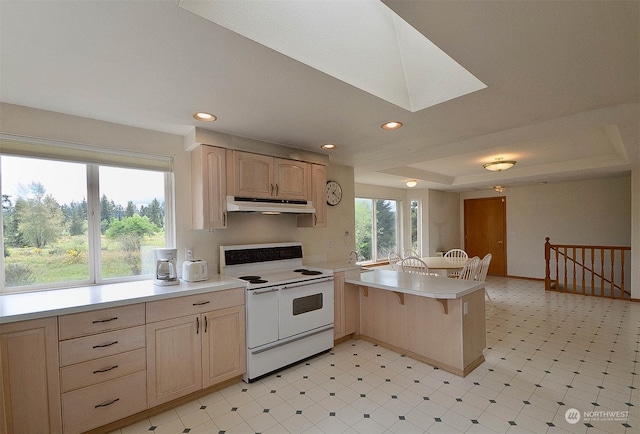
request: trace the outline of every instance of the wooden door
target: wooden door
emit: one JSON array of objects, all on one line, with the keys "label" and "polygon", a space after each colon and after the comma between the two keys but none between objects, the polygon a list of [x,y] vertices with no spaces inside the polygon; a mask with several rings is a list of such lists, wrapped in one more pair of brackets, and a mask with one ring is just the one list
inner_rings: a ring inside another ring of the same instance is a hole
[{"label": "wooden door", "polygon": [[501,276],[507,276],[506,235],[506,197],[494,197],[490,198],[468,199],[464,201],[464,228],[465,250],[470,257],[477,256],[482,259],[487,253],[492,253],[492,260],[488,271],[488,275]]},{"label": "wooden door", "polygon": [[309,163],[291,160],[274,158],[274,179],[276,187],[274,196],[279,199],[304,200],[308,200],[311,195],[311,172]]},{"label": "wooden door", "polygon": [[200,316],[194,315],[147,324],[146,328],[147,348],[147,378],[148,400],[149,408],[202,389],[202,371],[201,340],[202,326]]},{"label": "wooden door", "polygon": [[41,433],[62,431],[58,353],[58,338],[57,317],[43,318],[0,325],[0,432],[13,433]]},{"label": "wooden door", "polygon": [[203,387],[208,387],[246,373],[245,309],[244,305],[209,312],[203,315],[204,321],[202,358],[203,374]]}]

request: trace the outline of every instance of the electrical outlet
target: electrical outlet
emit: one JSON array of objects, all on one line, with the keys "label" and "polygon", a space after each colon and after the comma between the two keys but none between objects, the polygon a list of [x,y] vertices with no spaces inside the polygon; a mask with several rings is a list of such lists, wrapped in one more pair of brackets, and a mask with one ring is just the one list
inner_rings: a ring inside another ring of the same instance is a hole
[{"label": "electrical outlet", "polygon": [[189,261],[193,260],[193,248],[191,247],[185,247],[185,260]]},{"label": "electrical outlet", "polygon": [[328,246],[329,248],[333,248],[333,240],[328,240]]}]

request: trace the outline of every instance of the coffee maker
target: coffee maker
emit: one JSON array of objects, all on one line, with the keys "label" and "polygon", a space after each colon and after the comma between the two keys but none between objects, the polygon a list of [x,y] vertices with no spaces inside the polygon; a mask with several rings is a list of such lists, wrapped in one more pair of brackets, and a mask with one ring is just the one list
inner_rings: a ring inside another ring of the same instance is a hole
[{"label": "coffee maker", "polygon": [[177,259],[177,249],[167,248],[154,249],[155,273],[154,284],[160,286],[166,286],[179,284],[176,265]]}]

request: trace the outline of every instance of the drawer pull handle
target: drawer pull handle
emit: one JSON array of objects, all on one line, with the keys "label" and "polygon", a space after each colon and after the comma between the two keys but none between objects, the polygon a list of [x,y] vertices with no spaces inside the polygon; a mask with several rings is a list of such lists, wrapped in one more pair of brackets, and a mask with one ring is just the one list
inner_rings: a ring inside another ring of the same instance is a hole
[{"label": "drawer pull handle", "polygon": [[197,306],[209,304],[211,302],[209,301],[204,301],[206,302],[193,303],[193,306]]},{"label": "drawer pull handle", "polygon": [[116,320],[119,318],[117,317],[113,317],[108,319],[102,320],[98,320],[92,321],[93,324],[104,323]]},{"label": "drawer pull handle", "polygon": [[102,373],[110,371],[114,369],[118,368],[118,365],[114,365],[114,366],[107,368],[93,371],[93,374]]},{"label": "drawer pull handle", "polygon": [[111,405],[120,400],[117,398],[107,403],[95,405],[94,409],[95,408],[106,407]]},{"label": "drawer pull handle", "polygon": [[115,341],[107,344],[97,345],[93,346],[94,349],[99,348],[109,347],[110,346],[118,343],[118,341]]}]

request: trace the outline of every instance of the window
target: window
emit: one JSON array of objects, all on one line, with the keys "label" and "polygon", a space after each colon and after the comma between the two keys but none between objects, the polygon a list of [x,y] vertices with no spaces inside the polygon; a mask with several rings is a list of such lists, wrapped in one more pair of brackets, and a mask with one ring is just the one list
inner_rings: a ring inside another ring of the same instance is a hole
[{"label": "window", "polygon": [[411,249],[419,254],[419,247],[420,243],[419,241],[421,233],[420,227],[421,217],[421,211],[420,202],[413,198],[410,202],[410,237]]},{"label": "window", "polygon": [[2,241],[4,253],[2,263],[2,291],[9,292],[150,278],[153,271],[153,247],[166,247],[167,220],[173,221],[165,206],[167,187],[172,180],[170,172],[132,168],[121,168],[98,164],[61,161],[9,155],[0,156],[0,186],[2,193]]},{"label": "window", "polygon": [[356,250],[361,262],[377,262],[387,259],[389,253],[393,251],[398,251],[398,233],[399,235],[398,222],[399,222],[397,201],[384,199],[355,198]]}]

